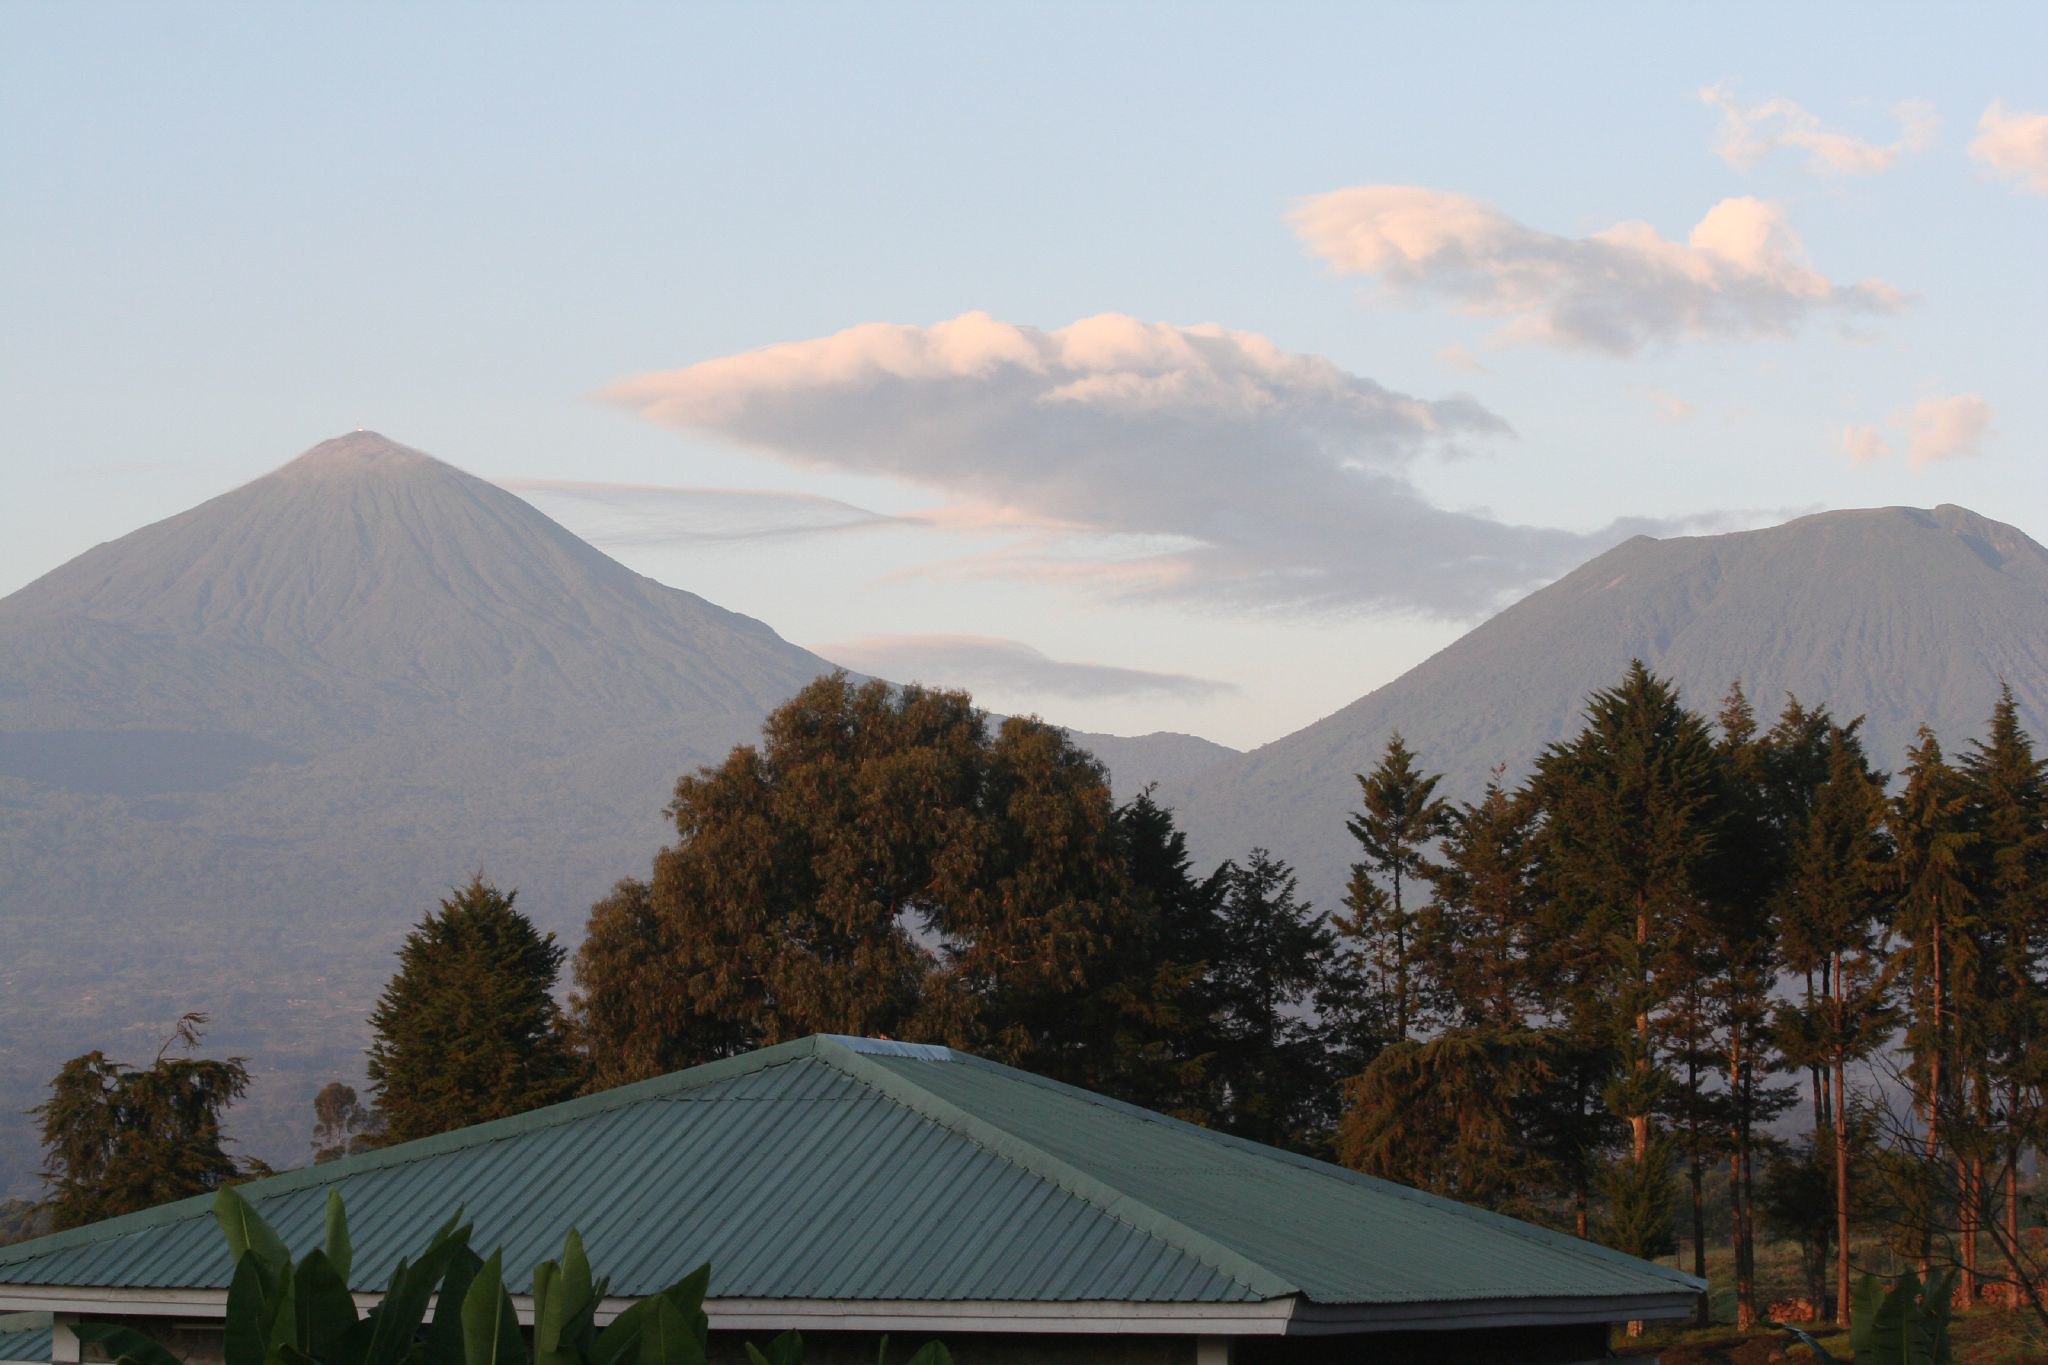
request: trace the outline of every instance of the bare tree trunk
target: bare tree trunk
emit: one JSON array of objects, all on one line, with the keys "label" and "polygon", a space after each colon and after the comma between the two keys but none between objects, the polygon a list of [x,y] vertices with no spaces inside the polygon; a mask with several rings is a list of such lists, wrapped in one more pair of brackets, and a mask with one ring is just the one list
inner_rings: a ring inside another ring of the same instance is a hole
[{"label": "bare tree trunk", "polygon": [[[1934,1168],[1939,1147],[1940,1109],[1942,1090],[1942,1012],[1944,1001],[1942,973],[1942,949],[1940,928],[1938,920],[1931,935],[1933,967],[1931,984],[1934,1028],[1933,1044],[1930,1049],[1924,1108],[1926,1116],[1925,1152],[1928,1169]],[[1934,1224],[1937,1212],[1930,1204],[1926,1227],[1922,1230],[1918,1269],[1923,1281],[1931,1267]]]},{"label": "bare tree trunk", "polygon": [[1848,1141],[1845,1083],[1844,1003],[1840,955],[1838,951],[1834,956],[1833,988],[1834,1052],[1832,1070],[1835,1150],[1836,1200],[1836,1322],[1848,1326],[1851,1314]]}]

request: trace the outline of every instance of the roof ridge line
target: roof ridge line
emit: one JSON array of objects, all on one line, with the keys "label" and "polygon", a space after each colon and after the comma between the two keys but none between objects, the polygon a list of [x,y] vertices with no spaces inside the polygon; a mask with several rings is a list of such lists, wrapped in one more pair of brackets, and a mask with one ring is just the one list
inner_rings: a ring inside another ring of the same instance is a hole
[{"label": "roof ridge line", "polygon": [[1321,1159],[1190,1122],[1180,1118],[956,1049],[954,1055],[961,1063],[1004,1072],[1038,1086],[1148,1122],[1182,1130],[1198,1139],[1285,1163],[1341,1184],[1363,1185],[1409,1202],[1461,1216],[1533,1243],[1561,1251],[1582,1254],[1602,1263],[1622,1264],[1634,1269],[1651,1268],[1680,1283],[1703,1289],[1707,1285],[1687,1273],[1528,1221],[1431,1193]]},{"label": "roof ridge line", "polygon": [[[738,1076],[800,1060],[815,1054],[814,1038],[807,1037],[566,1100],[540,1108],[331,1161],[295,1168],[235,1185],[246,1198],[261,1199],[323,1185],[358,1172],[406,1164],[544,1129],[616,1108],[683,1093]],[[210,1216],[218,1192],[208,1192],[0,1247],[0,1266],[125,1236],[194,1217]]]},{"label": "roof ridge line", "polygon": [[[1301,1288],[1243,1254],[990,1121],[930,1091],[897,1072],[874,1064],[868,1057],[841,1043],[820,1035],[814,1055],[890,1099],[964,1137],[998,1157],[1033,1174],[1136,1229],[1163,1242],[1226,1275],[1265,1299],[1305,1294]],[[971,1061],[986,1060],[953,1049],[954,1056]]]}]

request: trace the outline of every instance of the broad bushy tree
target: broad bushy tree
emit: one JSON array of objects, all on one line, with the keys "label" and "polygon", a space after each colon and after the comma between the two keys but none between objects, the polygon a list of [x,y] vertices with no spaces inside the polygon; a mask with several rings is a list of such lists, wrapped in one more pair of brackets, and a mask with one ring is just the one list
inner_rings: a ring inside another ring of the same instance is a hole
[{"label": "broad bushy tree", "polygon": [[250,1079],[241,1058],[213,1059],[173,1055],[173,1049],[195,1050],[207,1016],[193,1012],[181,1018],[176,1032],[147,1069],[132,1068],[94,1051],[68,1061],[51,1083],[49,1099],[35,1109],[46,1154],[44,1177],[50,1189],[48,1208],[52,1228],[62,1230],[216,1189],[246,1173],[226,1152],[222,1114],[246,1092]]}]

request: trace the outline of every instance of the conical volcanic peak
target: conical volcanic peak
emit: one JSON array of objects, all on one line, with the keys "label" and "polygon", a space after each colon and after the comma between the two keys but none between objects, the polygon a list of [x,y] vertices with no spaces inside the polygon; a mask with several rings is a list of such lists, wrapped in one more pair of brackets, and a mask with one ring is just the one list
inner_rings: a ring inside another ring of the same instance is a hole
[{"label": "conical volcanic peak", "polygon": [[377,432],[360,429],[317,444],[275,471],[276,475],[295,479],[353,477],[410,472],[431,467],[450,468],[442,462],[420,451],[393,441]]}]

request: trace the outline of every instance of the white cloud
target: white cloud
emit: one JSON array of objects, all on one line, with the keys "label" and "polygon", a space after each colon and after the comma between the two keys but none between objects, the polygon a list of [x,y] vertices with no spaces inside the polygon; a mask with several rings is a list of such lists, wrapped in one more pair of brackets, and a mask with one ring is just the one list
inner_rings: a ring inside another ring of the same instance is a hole
[{"label": "white cloud", "polygon": [[909,634],[869,636],[813,646],[813,652],[860,673],[931,685],[1092,699],[1167,695],[1188,700],[1208,700],[1238,691],[1231,683],[1201,677],[1055,659],[1030,646],[1014,640],[970,635]]},{"label": "white cloud", "polygon": [[848,531],[895,524],[899,519],[826,497],[801,492],[550,480],[511,480],[501,486],[518,493],[590,542],[617,546],[749,540]]},{"label": "white cloud", "polygon": [[1906,430],[1908,461],[1914,466],[1977,455],[1991,424],[1992,408],[1980,395],[1960,394],[1955,396],[1924,399],[1898,419]]},{"label": "white cloud", "polygon": [[[1933,463],[1979,455],[1993,420],[1993,408],[1982,396],[1972,393],[1924,398],[1909,409],[1895,412],[1888,422],[1894,437],[1903,440],[1908,463],[1915,468]],[[1844,426],[1838,436],[1838,447],[1852,462],[1864,466],[1889,457],[1895,446],[1877,424]]]},{"label": "white cloud", "polygon": [[1892,312],[1904,304],[1899,291],[1879,281],[1838,285],[1806,265],[1801,241],[1777,206],[1751,198],[1724,199],[1708,211],[1683,242],[1666,239],[1646,222],[1624,222],[1586,237],[1570,238],[1535,230],[1468,196],[1416,186],[1367,184],[1318,195],[1298,203],[1289,220],[1310,250],[1342,273],[1370,275],[1398,295],[1442,295],[1474,314],[1511,319],[1496,342],[1541,342],[1626,356],[1649,347],[1694,338],[1743,339],[1791,334],[1816,311]]},{"label": "white cloud", "polygon": [[1853,462],[1860,465],[1874,462],[1890,454],[1890,447],[1877,424],[1844,426],[1838,438],[1839,449]]},{"label": "white cloud", "polygon": [[1979,135],[1969,145],[1969,155],[1988,166],[2000,177],[2038,194],[2048,194],[2048,113],[2008,111],[2002,101],[1994,101],[1983,113],[1978,123]]},{"label": "white cloud", "polygon": [[1716,149],[1723,160],[1736,169],[1750,169],[1779,147],[1806,153],[1808,170],[1824,174],[1870,174],[1888,170],[1904,155],[1926,149],[1932,142],[1939,123],[1931,106],[1918,100],[1896,104],[1893,112],[1901,127],[1898,140],[1882,144],[1823,128],[1818,118],[1790,99],[1776,98],[1743,106],[1725,84],[1702,88],[1700,98],[1719,109],[1723,116]]},{"label": "white cloud", "polygon": [[1266,337],[1212,326],[1180,327],[1106,314],[1047,331],[973,313],[929,327],[875,324],[621,381],[603,395],[658,422],[739,442],[794,464],[899,479],[1048,528],[958,571],[1064,578],[1115,595],[1180,597],[1247,607],[1392,607],[1456,616],[1472,615],[1610,545],[1633,526],[1589,536],[1431,506],[1408,474],[1414,461],[1508,432],[1502,420],[1468,397],[1427,400],[1393,391],[1315,356],[1284,352]]}]

